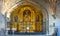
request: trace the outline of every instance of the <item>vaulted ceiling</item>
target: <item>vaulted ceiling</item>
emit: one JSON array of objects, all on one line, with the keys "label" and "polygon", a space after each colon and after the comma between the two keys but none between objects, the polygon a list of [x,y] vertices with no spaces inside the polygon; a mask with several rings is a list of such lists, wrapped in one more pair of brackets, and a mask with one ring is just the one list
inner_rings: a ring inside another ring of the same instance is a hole
[{"label": "vaulted ceiling", "polygon": [[[56,17],[59,18],[60,18],[60,0],[57,0],[56,11]],[[46,3],[41,5],[45,5],[43,6],[48,5],[49,5],[49,4],[48,0],[37,0],[39,1],[35,0],[31,0],[34,1],[37,3],[42,3],[40,2]],[[0,12],[1,10],[1,3],[2,5],[1,0],[0,1]]]}]

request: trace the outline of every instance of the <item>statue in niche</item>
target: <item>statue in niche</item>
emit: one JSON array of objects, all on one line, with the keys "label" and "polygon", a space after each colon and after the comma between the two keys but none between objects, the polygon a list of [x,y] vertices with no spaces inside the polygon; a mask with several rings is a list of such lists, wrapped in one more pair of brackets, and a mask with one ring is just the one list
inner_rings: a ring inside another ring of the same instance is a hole
[{"label": "statue in niche", "polygon": [[37,22],[41,21],[39,20],[39,16],[36,17],[36,22]]},{"label": "statue in niche", "polygon": [[18,16],[15,16],[14,19],[15,22],[19,21],[18,20]]},{"label": "statue in niche", "polygon": [[31,15],[31,14],[30,10],[24,10],[23,15],[25,20],[27,21],[28,20],[29,22]]}]

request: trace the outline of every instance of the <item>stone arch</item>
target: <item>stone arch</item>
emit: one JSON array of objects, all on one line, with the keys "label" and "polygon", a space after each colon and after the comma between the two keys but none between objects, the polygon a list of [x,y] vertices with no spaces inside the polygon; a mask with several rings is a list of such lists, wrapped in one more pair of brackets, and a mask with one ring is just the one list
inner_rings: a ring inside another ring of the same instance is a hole
[{"label": "stone arch", "polygon": [[[43,15],[43,24],[45,25],[43,25],[45,28],[43,28],[45,32],[47,29],[46,30],[47,27],[45,26],[48,26],[45,24],[49,24],[47,23],[48,21],[48,14],[47,10],[43,7],[42,6],[42,5],[37,4],[33,2],[33,3],[28,1],[27,4],[31,4],[36,7],[43,12],[41,12]],[[22,2],[18,2],[17,4],[7,11],[7,15],[9,12],[10,15],[7,16],[9,19],[12,12],[14,9],[20,6],[25,3],[27,2],[25,1],[20,1]],[[45,23],[44,24],[44,22],[45,22]]]}]

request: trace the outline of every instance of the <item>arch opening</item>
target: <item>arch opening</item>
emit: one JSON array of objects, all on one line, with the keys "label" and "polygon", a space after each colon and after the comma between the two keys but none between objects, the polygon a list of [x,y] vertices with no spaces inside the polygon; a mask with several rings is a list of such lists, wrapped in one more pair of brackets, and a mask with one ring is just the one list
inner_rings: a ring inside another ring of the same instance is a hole
[{"label": "arch opening", "polygon": [[[22,34],[25,34],[25,33],[30,34],[31,33],[31,34],[40,34],[41,33],[43,34],[43,31],[44,33],[46,32],[46,26],[45,25],[46,25],[46,23],[44,25],[43,22],[47,22],[45,21],[46,20],[46,17],[45,17],[47,14],[44,16],[44,13],[42,12],[42,10],[39,9],[39,8],[35,7],[36,6],[30,5],[30,4],[24,4],[16,7],[14,10],[11,11],[11,13],[10,13],[10,29],[9,32],[7,33],[12,34],[13,29],[15,31],[15,35],[17,33],[17,34],[20,33],[21,34],[22,33]],[[44,17],[45,17],[45,18]]]}]

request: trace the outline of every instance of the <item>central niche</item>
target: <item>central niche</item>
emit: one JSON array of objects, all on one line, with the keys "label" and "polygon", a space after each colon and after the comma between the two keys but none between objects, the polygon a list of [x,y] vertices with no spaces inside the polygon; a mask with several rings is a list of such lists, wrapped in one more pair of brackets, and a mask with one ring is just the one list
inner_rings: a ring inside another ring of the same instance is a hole
[{"label": "central niche", "polygon": [[29,33],[34,32],[32,33],[37,32],[43,32],[43,15],[41,11],[37,8],[31,5],[23,5],[13,10],[10,16],[11,22],[10,27],[10,31],[14,30],[12,29],[15,28],[15,30],[13,31],[18,32],[25,32]]}]

